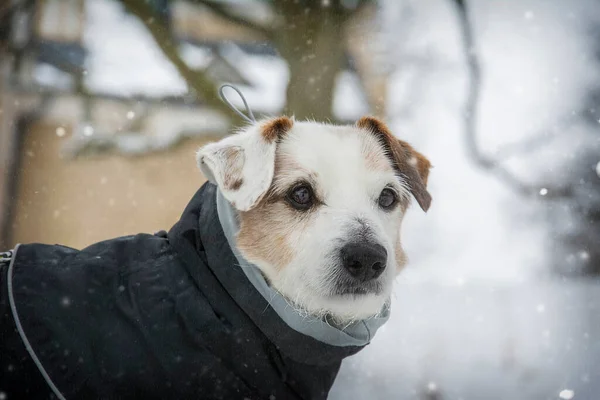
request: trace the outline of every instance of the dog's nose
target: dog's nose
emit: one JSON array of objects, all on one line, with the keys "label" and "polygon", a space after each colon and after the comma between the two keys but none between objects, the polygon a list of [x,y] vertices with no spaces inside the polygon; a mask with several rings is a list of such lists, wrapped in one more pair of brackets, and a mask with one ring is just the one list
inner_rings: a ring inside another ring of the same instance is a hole
[{"label": "dog's nose", "polygon": [[367,243],[351,243],[343,246],[341,250],[341,257],[343,265],[351,276],[364,282],[375,279],[380,276],[386,267],[387,261],[387,252],[385,248],[379,244]]}]

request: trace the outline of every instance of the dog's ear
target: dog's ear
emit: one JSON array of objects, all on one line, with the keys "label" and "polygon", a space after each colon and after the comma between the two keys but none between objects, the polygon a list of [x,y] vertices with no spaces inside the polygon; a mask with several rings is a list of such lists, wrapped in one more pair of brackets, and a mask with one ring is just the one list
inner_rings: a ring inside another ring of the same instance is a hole
[{"label": "dog's ear", "polygon": [[398,173],[406,179],[410,190],[420,206],[425,212],[429,209],[431,202],[431,197],[426,187],[431,165],[430,161],[423,155],[417,151],[409,144],[396,138],[385,124],[377,118],[368,116],[362,118],[357,122],[357,126],[368,131],[377,137],[384,147],[394,166]]},{"label": "dog's ear", "polygon": [[254,207],[262,198],[270,187],[274,173],[275,153],[277,142],[293,127],[293,120],[287,117],[280,117],[258,122],[237,134],[229,136],[221,141],[206,145],[199,150],[196,157],[198,166],[207,179],[218,186],[226,199],[236,208],[241,211],[247,211]]}]

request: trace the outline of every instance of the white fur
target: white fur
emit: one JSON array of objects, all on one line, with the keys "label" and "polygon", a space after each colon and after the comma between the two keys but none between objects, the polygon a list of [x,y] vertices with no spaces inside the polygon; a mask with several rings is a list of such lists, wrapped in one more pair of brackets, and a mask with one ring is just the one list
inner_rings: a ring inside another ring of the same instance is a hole
[{"label": "white fur", "polygon": [[[377,200],[382,190],[390,184],[402,197],[409,198],[405,182],[396,175],[381,146],[374,137],[352,126],[334,126],[309,122],[295,122],[292,128],[277,146],[277,152],[287,155],[302,167],[291,172],[293,176],[277,177],[276,185],[282,180],[291,183],[295,180],[304,178],[303,170],[315,171],[317,178],[316,191],[325,204],[318,207],[308,229],[291,233],[286,242],[295,249],[295,256],[287,266],[276,266],[244,254],[248,260],[260,268],[274,287],[295,306],[312,315],[331,315],[342,322],[367,318],[377,314],[389,299],[397,269],[395,246],[399,245],[399,239],[402,210],[398,205],[392,212],[387,212],[378,207]],[[336,254],[342,244],[351,240],[352,229],[358,224],[357,217],[366,222],[372,231],[373,238],[387,249],[388,257],[386,269],[378,279],[384,289],[378,294],[356,295],[332,295],[333,288],[332,275],[340,261]],[[232,144],[245,146],[248,178],[256,184],[243,195],[229,194],[240,211],[251,207],[271,183],[274,149],[258,148],[251,153],[252,145],[245,141],[252,141],[256,134],[253,128],[246,132],[223,140],[207,150],[201,150],[199,157],[212,167],[219,168],[219,161],[211,160],[214,148]],[[368,170],[364,149],[377,152],[390,166],[384,170]],[[250,171],[256,174],[250,179]]]},{"label": "white fur", "polygon": [[[218,186],[227,200],[236,206],[237,210],[247,211],[257,204],[268,189],[273,178],[274,170],[274,160],[276,146],[274,142],[269,143],[261,138],[260,124],[256,124],[237,134],[228,137],[218,142],[206,145],[199,150],[196,157],[198,166],[207,179]],[[222,158],[223,152],[228,148],[233,148],[240,151],[243,158],[242,186],[236,190],[231,190],[225,187],[223,179],[226,171],[229,166],[226,159]]]}]

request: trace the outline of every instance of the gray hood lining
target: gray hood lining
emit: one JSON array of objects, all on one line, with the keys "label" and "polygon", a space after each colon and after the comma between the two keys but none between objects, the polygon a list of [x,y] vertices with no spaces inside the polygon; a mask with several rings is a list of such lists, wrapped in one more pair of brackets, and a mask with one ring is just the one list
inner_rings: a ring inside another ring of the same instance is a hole
[{"label": "gray hood lining", "polygon": [[364,346],[370,342],[378,329],[389,319],[390,311],[389,300],[379,314],[369,319],[357,321],[342,327],[334,326],[330,321],[301,314],[278,292],[268,285],[259,268],[249,262],[240,254],[236,244],[236,237],[239,230],[239,224],[237,220],[237,212],[221,193],[218,189],[215,194],[219,219],[229,245],[239,263],[240,267],[248,279],[257,290],[266,300],[283,321],[291,328],[298,332],[330,345],[337,346]]}]

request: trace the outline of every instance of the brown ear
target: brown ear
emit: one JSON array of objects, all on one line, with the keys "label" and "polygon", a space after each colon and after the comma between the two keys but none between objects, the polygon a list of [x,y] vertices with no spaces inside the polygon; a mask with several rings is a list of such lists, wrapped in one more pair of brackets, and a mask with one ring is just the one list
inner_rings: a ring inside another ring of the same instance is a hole
[{"label": "brown ear", "polygon": [[374,117],[363,117],[356,123],[359,128],[364,129],[375,135],[383,145],[392,163],[399,174],[406,178],[410,191],[417,201],[421,208],[425,211],[429,209],[431,202],[431,196],[426,188],[430,168],[431,164],[427,158],[416,150],[409,144],[396,138],[382,121]]},{"label": "brown ear", "polygon": [[412,154],[412,158],[409,159],[409,163],[415,167],[425,186],[427,185],[428,178],[431,166],[431,162],[421,153],[417,151],[409,144],[401,140],[398,140],[403,147],[407,149],[410,154]]}]

